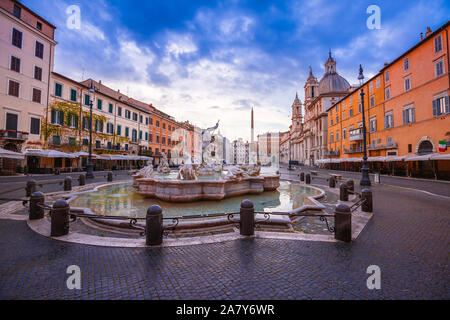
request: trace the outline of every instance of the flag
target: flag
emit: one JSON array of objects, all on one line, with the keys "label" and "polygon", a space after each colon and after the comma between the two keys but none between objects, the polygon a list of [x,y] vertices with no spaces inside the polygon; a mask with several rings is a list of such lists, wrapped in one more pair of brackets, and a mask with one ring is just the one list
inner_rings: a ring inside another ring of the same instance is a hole
[{"label": "flag", "polygon": [[439,152],[445,152],[447,149],[447,141],[439,141]]}]

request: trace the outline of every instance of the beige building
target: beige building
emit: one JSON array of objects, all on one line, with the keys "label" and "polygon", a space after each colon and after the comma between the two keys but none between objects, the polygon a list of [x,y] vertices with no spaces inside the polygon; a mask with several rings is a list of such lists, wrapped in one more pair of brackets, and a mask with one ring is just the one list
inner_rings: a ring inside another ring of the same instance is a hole
[{"label": "beige building", "polygon": [[308,79],[304,87],[305,91],[305,102],[304,106],[305,110],[304,121],[301,111],[301,103],[297,96],[293,105],[293,114],[291,130],[291,149],[292,160],[309,165],[314,165],[317,160],[325,158],[327,153],[328,119],[327,112],[333,104],[349,93],[351,87],[347,80],[340,76],[336,70],[336,63],[330,51],[328,59],[325,64],[325,73],[320,82],[314,77],[311,67]]},{"label": "beige building", "polygon": [[49,83],[54,61],[54,49],[57,44],[54,39],[55,26],[50,23],[17,1],[9,0],[0,0],[0,137],[0,147],[17,152],[23,151],[25,147],[35,147],[41,144],[41,135],[42,117],[45,113],[49,99]]}]

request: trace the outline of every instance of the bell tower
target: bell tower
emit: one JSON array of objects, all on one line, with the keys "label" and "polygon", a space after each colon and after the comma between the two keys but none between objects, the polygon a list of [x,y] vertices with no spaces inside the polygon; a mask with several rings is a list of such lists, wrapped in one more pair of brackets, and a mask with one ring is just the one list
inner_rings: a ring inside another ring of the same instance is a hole
[{"label": "bell tower", "polygon": [[298,93],[296,93],[296,96],[294,102],[292,106],[292,122],[294,130],[295,130],[301,126],[302,124],[303,119],[302,110],[302,103],[298,97]]},{"label": "bell tower", "polygon": [[319,83],[317,79],[313,74],[313,72],[311,66],[309,68],[309,76],[307,80],[304,88],[305,90],[305,106],[309,106],[317,97],[319,94]]}]

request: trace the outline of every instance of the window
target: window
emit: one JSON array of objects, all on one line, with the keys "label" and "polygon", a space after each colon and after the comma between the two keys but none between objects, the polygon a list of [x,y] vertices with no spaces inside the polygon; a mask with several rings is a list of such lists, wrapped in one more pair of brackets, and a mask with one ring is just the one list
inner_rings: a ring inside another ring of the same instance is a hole
[{"label": "window", "polygon": [[148,132],[146,132],[145,135],[145,140],[148,141]]},{"label": "window", "polygon": [[160,140],[158,134],[156,137],[156,143],[160,143]]},{"label": "window", "polygon": [[164,135],[162,138],[162,144],[165,145],[166,143],[166,138]]},{"label": "window", "polygon": [[38,21],[36,25],[37,29],[42,31],[42,23]]},{"label": "window", "polygon": [[121,136],[121,125],[117,125],[117,135],[120,136]]},{"label": "window", "polygon": [[21,62],[20,58],[19,58],[12,56],[11,55],[10,69],[13,71],[20,73],[21,68]]},{"label": "window", "polygon": [[445,97],[440,97],[434,100],[433,103],[433,116],[436,117],[441,115],[450,113],[449,104],[449,97],[447,96],[443,96]]},{"label": "window", "polygon": [[407,124],[414,123],[415,121],[415,110],[413,106],[407,106],[403,111],[403,124]]},{"label": "window", "polygon": [[333,133],[331,133],[330,138],[330,142],[333,143],[334,141],[334,137]]},{"label": "window", "polygon": [[385,99],[388,100],[391,98],[390,95],[390,87],[388,87],[387,89],[386,87],[385,94]]},{"label": "window", "polygon": [[69,137],[68,141],[70,146],[75,146],[76,144],[76,139],[73,137]]},{"label": "window", "polygon": [[350,108],[349,111],[349,117],[352,117],[353,115],[353,108]]},{"label": "window", "polygon": [[114,125],[111,123],[107,123],[107,134],[111,134],[111,136],[114,132]]},{"label": "window", "polygon": [[22,41],[23,33],[18,30],[14,28],[13,27],[12,41],[12,45],[13,45],[21,49],[22,47]]},{"label": "window", "polygon": [[64,125],[64,111],[63,111],[52,109],[51,112],[51,123],[53,124],[60,125]]},{"label": "window", "polygon": [[61,141],[60,136],[56,135],[53,135],[53,145],[60,145]]},{"label": "window", "polygon": [[339,140],[339,133],[337,130],[336,135],[336,142],[340,141]]},{"label": "window", "polygon": [[120,107],[118,107],[117,112],[118,116],[122,116],[122,108]]},{"label": "window", "polygon": [[442,51],[442,38],[440,34],[439,36],[438,36],[434,39],[434,43],[435,53],[437,53],[441,51]]},{"label": "window", "polygon": [[33,87],[32,101],[36,103],[41,103],[41,90],[34,88]]},{"label": "window", "polygon": [[14,6],[13,10],[13,14],[16,18],[20,19],[21,17],[21,8],[19,6],[15,5]]},{"label": "window", "polygon": [[435,67],[436,77],[438,77],[444,74],[444,62],[445,61],[441,60],[435,63]]},{"label": "window", "polygon": [[131,119],[131,112],[129,110],[125,110],[125,118],[130,119]]},{"label": "window", "polygon": [[164,130],[165,128],[166,130],[166,123],[163,123],[162,125]]},{"label": "window", "polygon": [[339,118],[337,114],[335,119],[336,121],[336,125],[339,121]]},{"label": "window", "polygon": [[84,146],[88,146],[89,144],[89,140],[87,139],[83,139],[83,142],[82,142]]},{"label": "window", "polygon": [[132,131],[132,142],[137,142],[137,131],[138,130],[134,129]]},{"label": "window", "polygon": [[404,79],[404,86],[405,92],[409,91],[411,88],[410,77],[408,77]]},{"label": "window", "polygon": [[74,102],[77,102],[77,91],[75,89],[71,89],[70,94],[70,100]]},{"label": "window", "polygon": [[361,113],[362,111],[362,104],[363,103],[359,102],[358,107],[358,112]]},{"label": "window", "polygon": [[128,139],[129,135],[129,129],[127,126],[125,129],[125,137],[127,137]]},{"label": "window", "polygon": [[376,123],[376,118],[371,118],[369,124],[369,131],[372,132],[376,132],[376,128],[377,130],[376,126],[377,122]]},{"label": "window", "polygon": [[380,88],[380,84],[381,86],[380,82],[380,78],[379,76],[376,80],[376,88]]},{"label": "window", "polygon": [[109,106],[109,113],[113,114],[114,110],[114,108],[113,104],[110,103]]},{"label": "window", "polygon": [[87,106],[90,106],[90,96],[89,94],[85,94],[84,104]]},{"label": "window", "polygon": [[386,112],[384,121],[384,125],[385,129],[392,128],[393,128],[393,116],[392,111],[388,111],[390,112]]},{"label": "window", "polygon": [[34,79],[41,81],[42,81],[42,68],[35,66],[34,71]]},{"label": "window", "polygon": [[90,128],[90,117],[83,117],[82,124],[83,129],[85,130],[89,130]]},{"label": "window", "polygon": [[331,117],[330,122],[330,126],[333,126],[333,119]]},{"label": "window", "polygon": [[410,70],[409,69],[409,58],[405,58],[404,61],[404,71]]},{"label": "window", "polygon": [[333,109],[330,109],[330,116],[334,115],[333,114]]},{"label": "window", "polygon": [[141,131],[139,131],[139,140],[142,140],[143,138],[143,132]]},{"label": "window", "polygon": [[345,120],[345,111],[343,111],[342,114],[342,120]]},{"label": "window", "polygon": [[139,118],[141,120],[138,122],[143,123],[143,117],[141,114]]},{"label": "window", "polygon": [[101,149],[101,141],[97,140],[96,140],[95,144],[95,148],[97,149]]},{"label": "window", "polygon": [[153,136],[151,132],[149,132],[149,142],[153,142]]},{"label": "window", "polygon": [[55,96],[60,97],[62,97],[62,85],[58,83],[55,83]]},{"label": "window", "polygon": [[133,112],[133,121],[138,121],[138,114]]},{"label": "window", "polygon": [[159,128],[160,127],[160,123],[158,119],[156,122],[156,126]]},{"label": "window", "polygon": [[390,81],[390,75],[389,71],[386,71],[385,74],[385,81],[386,83]]},{"label": "window", "polygon": [[78,115],[77,115],[73,113],[69,113],[68,118],[68,123],[69,127],[74,128],[78,128]]},{"label": "window", "polygon": [[149,123],[149,119],[150,118],[146,117],[146,125],[150,124]]},{"label": "window", "polygon": [[408,144],[408,153],[411,153],[412,151],[412,144]]},{"label": "window", "polygon": [[97,99],[97,108],[98,110],[102,110],[102,102],[104,102],[100,99]]},{"label": "window", "polygon": [[19,97],[19,93],[20,85],[18,82],[11,80],[9,80],[9,87],[8,94],[11,96]]},{"label": "window", "polygon": [[125,144],[125,151],[128,151],[129,147],[128,144]]},{"label": "window", "polygon": [[151,118],[149,118],[149,124],[152,125],[153,125],[153,119]]},{"label": "window", "polygon": [[41,43],[37,41],[36,40],[35,51],[35,56],[39,58],[43,59],[44,51],[44,45]]},{"label": "window", "polygon": [[370,82],[369,87],[369,91],[372,92],[373,90],[373,82]]},{"label": "window", "polygon": [[375,105],[375,97],[373,94],[370,98],[370,107],[374,107]]},{"label": "window", "polygon": [[30,134],[35,135],[40,135],[40,119],[38,118],[31,118],[30,129]]},{"label": "window", "polygon": [[103,132],[103,121],[99,120],[95,120],[95,131],[98,132]]},{"label": "window", "polygon": [[171,125],[169,125],[168,128],[169,131],[171,131]]},{"label": "window", "polygon": [[347,139],[347,132],[346,128],[343,128],[343,139]]}]

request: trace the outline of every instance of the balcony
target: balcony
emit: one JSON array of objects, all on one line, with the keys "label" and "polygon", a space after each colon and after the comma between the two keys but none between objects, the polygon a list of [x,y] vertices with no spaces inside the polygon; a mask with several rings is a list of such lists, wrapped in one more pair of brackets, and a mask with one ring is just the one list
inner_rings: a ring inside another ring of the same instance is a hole
[{"label": "balcony", "polygon": [[345,154],[349,154],[362,153],[363,152],[363,148],[361,147],[357,148],[353,148],[349,149],[344,148],[344,152]]},{"label": "balcony", "polygon": [[368,150],[372,151],[377,150],[395,149],[398,147],[398,143],[396,142],[387,142],[389,143],[381,144],[375,144],[377,145],[372,144],[368,146]]},{"label": "balcony", "polygon": [[11,130],[0,130],[0,139],[8,140],[12,140],[18,142],[23,142],[27,140],[29,134],[24,132],[17,131]]},{"label": "balcony", "polygon": [[349,141],[362,141],[363,139],[363,130],[364,129],[361,128],[357,129],[349,131]]},{"label": "balcony", "polygon": [[338,150],[334,151],[332,150],[327,153],[326,154],[327,157],[336,157],[340,156],[340,151]]}]

